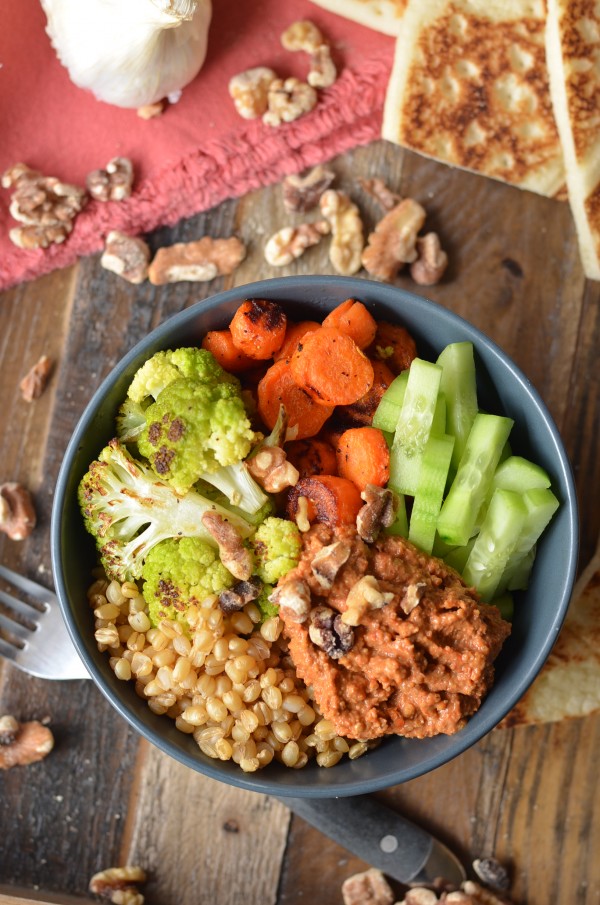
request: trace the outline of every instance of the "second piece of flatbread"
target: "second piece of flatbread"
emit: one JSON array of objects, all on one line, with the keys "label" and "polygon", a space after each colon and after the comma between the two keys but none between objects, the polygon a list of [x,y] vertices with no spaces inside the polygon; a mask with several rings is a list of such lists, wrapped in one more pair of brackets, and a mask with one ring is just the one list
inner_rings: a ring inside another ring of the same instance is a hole
[{"label": "second piece of flatbread", "polygon": [[564,172],[561,147],[550,98],[545,53],[545,0],[409,0],[396,46],[395,60],[386,97],[382,134],[384,138],[431,157],[551,197],[563,194]]},{"label": "second piece of flatbread", "polygon": [[552,102],[563,149],[569,200],[578,235],[581,258],[586,276],[592,279],[600,280],[600,2],[596,0],[549,0],[546,43]]},{"label": "second piece of flatbread", "polygon": [[399,34],[402,19],[408,0],[311,0],[317,5],[329,11],[359,23],[387,35],[395,36]]}]

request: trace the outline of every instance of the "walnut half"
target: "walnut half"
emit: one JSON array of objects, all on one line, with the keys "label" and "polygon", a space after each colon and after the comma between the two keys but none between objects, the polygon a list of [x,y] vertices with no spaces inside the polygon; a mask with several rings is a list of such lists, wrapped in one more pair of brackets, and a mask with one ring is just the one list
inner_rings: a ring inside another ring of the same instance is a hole
[{"label": "walnut half", "polygon": [[41,760],[49,754],[54,745],[54,738],[50,729],[38,721],[19,723],[13,716],[5,715],[0,718],[0,768],[5,770],[19,765],[24,766]]},{"label": "walnut half", "polygon": [[28,537],[36,526],[36,512],[30,492],[22,485],[16,482],[8,482],[0,485],[0,530],[7,534],[11,540],[20,541]]}]

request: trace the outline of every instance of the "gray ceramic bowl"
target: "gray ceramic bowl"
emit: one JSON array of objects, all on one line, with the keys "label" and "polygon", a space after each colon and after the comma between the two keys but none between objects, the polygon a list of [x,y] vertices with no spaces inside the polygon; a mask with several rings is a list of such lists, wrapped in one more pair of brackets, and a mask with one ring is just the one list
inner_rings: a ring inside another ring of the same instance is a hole
[{"label": "gray ceramic bowl", "polygon": [[[568,604],[576,570],[578,535],[576,499],[570,467],[557,429],[535,389],[501,350],[477,329],[442,307],[400,289],[360,279],[323,276],[299,276],[259,282],[223,292],[176,315],[147,336],[114,369],[95,394],[81,417],[66,452],[58,481],[52,519],[52,551],[55,582],[65,620],[74,643],[95,682],[121,716],[156,746],[193,769],[235,786],[277,795],[315,798],[365,793],[407,781],[434,769],[469,748],[496,725],[524,693],[541,668],[559,632]],[[255,774],[244,774],[234,763],[211,760],[202,754],[192,739],[176,730],[170,720],[154,715],[134,691],[133,684],[116,680],[109,666],[108,657],[97,650],[86,593],[95,559],[94,545],[84,529],[76,498],[77,485],[92,460],[114,434],[114,415],[137,368],[157,350],[198,343],[207,330],[226,327],[241,300],[254,297],[281,301],[292,318],[318,320],[339,303],[351,296],[363,301],[377,319],[401,322],[415,337],[421,357],[432,358],[449,342],[471,340],[475,346],[480,404],[491,412],[510,415],[516,423],[511,434],[512,451],[532,459],[548,470],[561,506],[541,541],[530,586],[517,602],[512,634],[496,663],[496,682],[479,710],[459,734],[423,740],[390,738],[367,755],[354,761],[344,760],[330,770],[311,764],[300,770],[291,770],[274,763]]]}]

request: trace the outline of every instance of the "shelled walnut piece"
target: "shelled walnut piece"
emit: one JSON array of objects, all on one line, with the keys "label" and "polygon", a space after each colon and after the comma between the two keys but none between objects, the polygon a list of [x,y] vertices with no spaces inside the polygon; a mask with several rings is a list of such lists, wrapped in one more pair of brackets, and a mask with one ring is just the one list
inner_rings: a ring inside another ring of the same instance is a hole
[{"label": "shelled walnut piece", "polygon": [[295,77],[291,77],[284,79],[275,79],[270,85],[268,91],[268,110],[263,116],[263,122],[269,126],[276,127],[282,124],[291,122],[314,109],[317,103],[317,94],[315,88]]},{"label": "shelled walnut piece", "polygon": [[246,254],[246,247],[237,237],[225,238],[214,238],[206,236],[199,240],[186,243],[178,243],[158,250],[148,269],[148,278],[153,285],[160,285],[181,281],[209,281],[218,276],[231,274],[243,260]]},{"label": "shelled walnut piece", "polygon": [[141,238],[128,236],[121,232],[114,230],[108,233],[105,242],[105,249],[100,260],[101,266],[108,270],[117,274],[129,282],[135,284],[140,284],[147,278],[150,258],[150,250],[146,242]]},{"label": "shelled walnut piece", "polygon": [[337,272],[342,275],[351,275],[357,272],[361,266],[361,257],[364,245],[363,224],[359,210],[346,193],[331,188],[324,192],[319,201],[321,212],[331,225],[332,233],[332,239],[329,252],[330,261]]},{"label": "shelled walnut piece", "polygon": [[27,538],[35,528],[36,522],[36,512],[30,492],[22,485],[17,482],[7,482],[0,485],[0,531],[4,532],[12,540],[21,541]]},{"label": "shelled walnut piece", "polygon": [[442,277],[448,265],[448,256],[441,248],[439,237],[436,233],[432,232],[422,237],[417,238],[416,246],[418,257],[410,266],[411,277],[418,285],[433,285],[438,283]]},{"label": "shelled walnut piece", "polygon": [[324,88],[329,87],[336,81],[337,71],[331,56],[330,46],[316,25],[309,20],[298,20],[288,27],[281,36],[282,47],[291,52],[304,51],[310,55],[310,68],[307,78],[308,84],[316,88]]},{"label": "shelled walnut piece", "polygon": [[237,111],[244,119],[255,119],[266,114],[268,107],[268,94],[270,86],[277,78],[277,74],[271,68],[260,66],[244,71],[233,76],[229,81],[228,90]]},{"label": "shelled walnut piece", "polygon": [[48,383],[53,367],[53,360],[46,355],[42,355],[27,373],[20,382],[19,386],[22,398],[27,402],[30,402],[41,397]]},{"label": "shelled walnut piece", "polygon": [[95,874],[91,879],[89,885],[90,892],[117,905],[143,905],[144,897],[138,890],[138,884],[146,882],[146,872],[139,866],[126,866],[124,867],[109,868]]},{"label": "shelled walnut piece", "polygon": [[418,234],[425,221],[426,213],[423,207],[413,199],[405,198],[385,215],[377,224],[374,231],[369,235],[367,244],[362,255],[362,264],[370,275],[384,281],[391,281],[406,263],[411,263],[417,259],[418,255],[416,244]]},{"label": "shelled walnut piece", "polygon": [[20,723],[11,715],[0,716],[0,769],[6,770],[16,766],[24,766],[41,760],[49,754],[54,745],[54,738],[50,729],[38,721]]},{"label": "shelled walnut piece", "polygon": [[304,174],[290,174],[282,182],[283,203],[287,211],[291,213],[310,211],[317,206],[322,195],[333,183],[335,176],[334,172],[321,165],[317,165]]},{"label": "shelled walnut piece", "polygon": [[3,187],[13,191],[9,208],[10,215],[22,225],[9,229],[9,239],[17,246],[24,249],[46,248],[50,245],[63,243],[72,230],[74,219],[86,204],[88,196],[84,189],[62,182],[58,178],[44,175],[23,163],[17,163],[4,172],[1,182]]},{"label": "shelled walnut piece", "polygon": [[111,201],[121,201],[131,196],[134,175],[132,162],[128,159],[123,157],[116,157],[109,161],[105,168],[92,171],[86,176],[86,184],[89,194],[96,200],[104,202]]},{"label": "shelled walnut piece", "polygon": [[302,256],[307,249],[318,244],[323,236],[328,235],[331,231],[331,227],[328,221],[322,220],[311,223],[302,223],[295,227],[289,226],[279,230],[269,238],[265,246],[264,253],[266,262],[272,266],[278,267],[288,265],[294,260]]}]

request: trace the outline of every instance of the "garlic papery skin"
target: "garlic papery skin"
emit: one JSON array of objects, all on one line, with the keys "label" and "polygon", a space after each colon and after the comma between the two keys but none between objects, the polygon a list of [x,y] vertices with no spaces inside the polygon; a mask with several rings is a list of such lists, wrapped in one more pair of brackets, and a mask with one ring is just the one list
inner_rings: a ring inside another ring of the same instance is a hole
[{"label": "garlic papery skin", "polygon": [[97,99],[120,107],[135,108],[159,102],[169,95],[175,95],[197,75],[205,60],[211,12],[211,0],[40,0],[47,18],[47,32],[62,64],[67,68],[71,80],[79,87],[91,90]]}]

